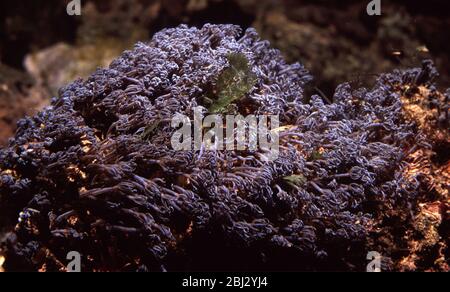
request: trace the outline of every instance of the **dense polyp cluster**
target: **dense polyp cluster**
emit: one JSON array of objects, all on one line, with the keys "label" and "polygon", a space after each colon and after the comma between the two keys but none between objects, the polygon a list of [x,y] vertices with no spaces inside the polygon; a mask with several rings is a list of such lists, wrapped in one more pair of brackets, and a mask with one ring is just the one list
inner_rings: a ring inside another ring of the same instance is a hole
[{"label": "dense polyp cluster", "polygon": [[[132,271],[234,269],[321,270],[325,269],[360,270],[365,268],[367,249],[375,247],[388,252],[377,239],[382,237],[380,229],[392,231],[392,245],[401,245],[407,228],[414,221],[426,175],[419,169],[406,171],[411,164],[411,155],[420,150],[432,152],[433,143],[416,121],[407,115],[404,99],[421,88],[430,90],[435,73],[431,64],[425,63],[423,68],[380,76],[374,88],[353,90],[348,83],[337,88],[332,104],[326,103],[320,96],[303,97],[303,88],[311,78],[301,64],[287,65],[279,52],[260,39],[252,28],[242,33],[239,27],[231,25],[206,25],[200,29],[183,26],[158,32],[150,43],[138,43],[134,50],[125,52],[106,69],[100,69],[85,81],[79,80],[62,89],[50,107],[35,116],[21,121],[16,136],[0,154],[0,222],[10,230],[2,246],[6,270],[65,271],[67,252],[81,252],[83,270],[104,271],[128,270]],[[231,110],[243,114],[276,114],[280,116],[280,156],[271,162],[264,161],[262,151],[173,151],[169,143],[173,130],[169,121],[177,112],[191,117],[194,107],[202,106],[207,114],[206,100],[214,99],[218,78],[229,66],[229,54],[244,54],[256,79],[252,88],[234,103]],[[448,122],[448,108],[435,90],[434,109],[439,108],[439,128]],[[448,132],[442,131],[448,141]],[[386,254],[394,259],[396,254]]]}]

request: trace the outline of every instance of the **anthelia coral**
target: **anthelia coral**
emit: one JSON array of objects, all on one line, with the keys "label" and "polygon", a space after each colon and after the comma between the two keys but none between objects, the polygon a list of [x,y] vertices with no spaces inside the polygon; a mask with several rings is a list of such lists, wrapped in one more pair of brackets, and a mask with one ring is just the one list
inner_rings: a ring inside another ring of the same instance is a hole
[{"label": "anthelia coral", "polygon": [[[65,271],[67,252],[78,251],[82,256],[82,271],[254,270],[361,270],[365,268],[368,248],[383,249],[376,237],[381,236],[379,229],[396,231],[396,245],[403,239],[400,225],[415,221],[424,184],[421,169],[409,169],[414,162],[411,154],[433,148],[430,139],[414,119],[407,115],[404,105],[409,96],[431,88],[436,73],[431,64],[425,62],[423,68],[383,75],[372,89],[353,90],[348,83],[337,88],[332,104],[318,96],[306,97],[303,90],[311,77],[301,64],[287,64],[280,54],[250,28],[244,34],[239,27],[231,25],[206,25],[200,29],[183,26],[158,32],[149,43],[138,43],[133,50],[125,52],[106,69],[100,69],[86,80],[78,80],[62,89],[49,107],[35,116],[21,120],[16,136],[0,154],[0,222],[9,232],[1,245],[7,270]],[[199,106],[208,111],[231,111],[242,114],[271,114],[280,116],[280,155],[276,161],[264,161],[262,151],[174,151],[169,144],[173,130],[169,122],[177,112],[188,116]],[[443,124],[448,123],[448,106],[440,93],[434,92],[434,105],[443,135],[448,135]],[[238,82],[227,70],[233,66],[240,67]]]}]

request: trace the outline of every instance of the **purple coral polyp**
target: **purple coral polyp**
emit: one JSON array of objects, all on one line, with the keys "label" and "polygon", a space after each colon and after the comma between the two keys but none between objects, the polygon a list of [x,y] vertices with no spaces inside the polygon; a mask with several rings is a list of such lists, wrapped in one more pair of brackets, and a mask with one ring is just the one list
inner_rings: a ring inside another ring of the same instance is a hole
[{"label": "purple coral polyp", "polygon": [[[286,64],[279,50],[272,49],[267,41],[261,41],[253,28],[244,32],[235,25],[206,25],[200,29],[183,26],[158,32],[149,43],[138,43],[133,50],[125,52],[106,69],[100,69],[86,80],[78,80],[62,89],[49,107],[35,116],[21,120],[16,136],[0,154],[1,180],[0,184],[1,224],[11,228],[2,246],[7,270],[33,270],[64,271],[67,252],[76,251],[82,254],[82,271],[261,270],[296,270],[361,269],[365,259],[368,234],[373,231],[374,220],[387,208],[403,208],[409,212],[420,186],[407,180],[403,171],[406,153],[423,138],[415,125],[403,117],[401,98],[393,92],[393,84],[427,83],[428,72],[399,72],[382,76],[372,90],[353,91],[348,83],[336,89],[333,103],[327,104],[319,97],[304,98],[304,90],[311,77],[301,64]],[[204,96],[214,87],[221,72],[229,65],[227,57],[231,52],[245,55],[257,80],[252,89],[235,104],[239,113],[276,114],[286,129],[280,135],[280,156],[275,162],[262,162],[261,153],[245,151],[174,151],[169,144],[173,130],[168,122],[177,112],[191,117],[194,108],[202,105]],[[146,126],[157,124],[147,140],[141,138]],[[413,80],[406,78],[412,74],[422,74]]]}]

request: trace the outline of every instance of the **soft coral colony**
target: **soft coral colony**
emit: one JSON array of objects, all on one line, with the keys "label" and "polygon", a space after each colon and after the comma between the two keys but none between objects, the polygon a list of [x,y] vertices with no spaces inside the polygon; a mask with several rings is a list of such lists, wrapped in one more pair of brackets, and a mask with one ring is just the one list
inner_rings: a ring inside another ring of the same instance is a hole
[{"label": "soft coral colony", "polygon": [[[49,107],[37,115],[20,121],[16,136],[0,154],[0,222],[8,231],[1,246],[5,270],[65,271],[66,253],[76,250],[82,254],[82,269],[86,271],[243,270],[364,270],[367,250],[375,250],[384,255],[389,269],[445,269],[446,243],[443,233],[448,225],[448,161],[434,164],[436,144],[449,150],[448,115],[448,97],[438,92],[431,83],[437,74],[431,63],[425,62],[422,68],[382,75],[372,89],[353,90],[349,84],[343,84],[337,89],[332,103],[326,103],[319,96],[305,97],[304,90],[311,77],[301,64],[286,64],[281,54],[249,28],[244,34],[239,27],[231,25],[206,25],[200,29],[183,26],[158,32],[149,43],[138,43],[133,50],[125,52],[106,69],[100,69],[86,80],[78,80],[62,89]],[[271,162],[265,161],[259,151],[173,151],[169,143],[173,130],[169,121],[177,112],[191,117],[195,107],[204,107],[206,113],[221,74],[230,67],[230,58],[234,56],[246,56],[252,81],[233,104],[232,110],[241,114],[279,114],[281,127],[279,159]],[[421,257],[433,258],[432,264],[422,267]]]}]

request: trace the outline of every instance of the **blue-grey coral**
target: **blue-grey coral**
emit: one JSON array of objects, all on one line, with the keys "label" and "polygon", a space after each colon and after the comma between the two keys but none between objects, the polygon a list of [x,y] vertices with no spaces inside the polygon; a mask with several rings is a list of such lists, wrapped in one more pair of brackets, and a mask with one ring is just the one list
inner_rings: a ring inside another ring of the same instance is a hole
[{"label": "blue-grey coral", "polygon": [[[10,270],[65,270],[65,258],[69,251],[78,250],[83,256],[83,270],[106,271],[144,271],[228,269],[265,269],[296,270],[361,269],[369,236],[384,219],[392,210],[404,211],[405,221],[411,221],[421,186],[420,173],[407,174],[410,153],[431,147],[425,134],[405,113],[402,90],[430,86],[435,73],[431,63],[419,69],[382,75],[372,89],[353,90],[348,83],[337,88],[332,104],[325,103],[319,96],[305,97],[304,90],[311,77],[301,64],[287,64],[278,50],[272,49],[252,28],[243,33],[239,27],[231,25],[206,25],[200,29],[183,26],[158,32],[149,43],[139,43],[133,50],[125,52],[106,69],[100,69],[86,80],[78,80],[62,89],[49,107],[35,116],[21,120],[16,136],[0,154],[0,202],[2,225],[16,226],[4,241],[2,249],[6,257],[5,267]],[[169,120],[177,113],[191,116],[195,107],[209,108],[205,101],[215,91],[219,77],[229,66],[230,54],[244,55],[255,81],[245,95],[233,102],[234,110],[242,114],[279,114],[283,130],[280,134],[281,154],[273,163],[263,160],[261,151],[173,151],[169,143],[173,133]]]}]

